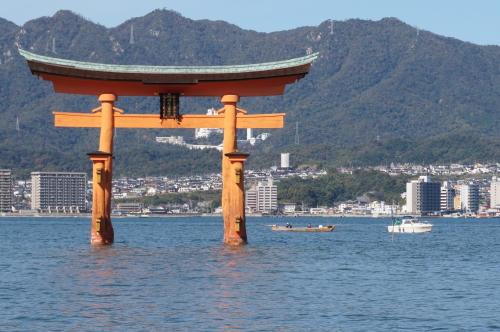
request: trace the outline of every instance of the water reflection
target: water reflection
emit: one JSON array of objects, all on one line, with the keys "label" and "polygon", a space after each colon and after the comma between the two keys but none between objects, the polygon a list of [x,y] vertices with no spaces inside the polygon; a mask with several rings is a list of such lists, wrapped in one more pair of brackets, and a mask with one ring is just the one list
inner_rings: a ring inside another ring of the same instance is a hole
[{"label": "water reflection", "polygon": [[[498,299],[491,296],[500,290],[499,275],[499,240],[492,228],[498,226],[498,220],[470,223],[442,220],[435,231],[425,236],[400,236],[393,244],[385,229],[386,221],[380,221],[380,231],[375,227],[357,227],[363,224],[370,225],[378,220],[343,220],[351,227],[340,227],[330,234],[278,234],[267,229],[248,226],[252,242],[245,247],[223,246],[220,221],[206,218],[202,220],[177,220],[116,223],[117,234],[126,239],[111,246],[94,247],[89,245],[86,238],[78,240],[88,228],[88,221],[82,222],[79,230],[72,221],[61,223],[50,219],[51,227],[39,222],[4,225],[3,234],[14,232],[18,237],[5,237],[0,244],[3,253],[0,286],[1,329],[17,331],[84,331],[103,330],[124,331],[217,331],[250,330],[272,331],[391,330],[421,330],[440,329],[488,330],[493,328]],[[69,236],[55,239],[52,230],[56,227]],[[26,229],[35,234],[28,243]]]}]

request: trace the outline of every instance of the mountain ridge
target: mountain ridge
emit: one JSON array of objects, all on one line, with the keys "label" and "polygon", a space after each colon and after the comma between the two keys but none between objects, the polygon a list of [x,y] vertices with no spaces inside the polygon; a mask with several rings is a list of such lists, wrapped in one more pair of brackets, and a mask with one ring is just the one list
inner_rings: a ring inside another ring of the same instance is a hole
[{"label": "mountain ridge", "polygon": [[[481,137],[487,140],[476,140],[487,145],[500,141],[500,132],[496,131],[500,117],[495,111],[500,107],[500,46],[480,46],[414,28],[395,18],[385,18],[379,21],[353,20],[324,22],[319,25],[269,33],[245,30],[223,21],[192,20],[170,10],[156,10],[144,16],[132,18],[113,28],[94,23],[73,12],[63,10],[50,17],[43,17],[29,21],[20,27],[4,19],[0,19],[0,114],[4,120],[0,124],[0,148],[16,146],[23,151],[53,151],[59,153],[83,153],[96,149],[99,130],[82,128],[54,128],[51,111],[88,112],[99,105],[96,97],[55,94],[50,82],[44,82],[31,75],[25,61],[15,50],[20,47],[34,53],[73,60],[115,64],[182,65],[224,65],[258,63],[289,59],[319,51],[320,55],[305,78],[287,87],[284,96],[242,98],[239,106],[252,113],[287,113],[284,129],[269,130],[271,137],[253,150],[256,159],[260,153],[278,153],[294,147],[296,128],[298,122],[301,146],[320,144],[331,147],[356,148],[377,138],[385,141],[398,138],[418,145],[430,139],[452,134],[462,137]],[[119,129],[117,133],[115,153],[150,148],[156,136],[193,135],[189,130],[151,130]],[[158,101],[154,98],[120,97],[116,105],[129,113],[157,113]],[[221,106],[218,98],[182,98],[181,113],[205,113],[206,109]],[[134,43],[130,43],[132,25],[134,33]],[[20,123],[20,133],[16,129],[17,118]],[[333,155],[330,164],[337,164]]]}]

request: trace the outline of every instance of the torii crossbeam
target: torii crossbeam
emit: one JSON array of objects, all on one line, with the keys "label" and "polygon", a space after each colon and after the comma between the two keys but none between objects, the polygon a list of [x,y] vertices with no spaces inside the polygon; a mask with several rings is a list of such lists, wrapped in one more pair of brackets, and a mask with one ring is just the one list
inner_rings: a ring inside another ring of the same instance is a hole
[{"label": "torii crossbeam", "polygon": [[[243,166],[248,154],[239,152],[237,148],[236,128],[283,128],[285,113],[250,115],[236,107],[240,97],[278,95],[284,93],[285,86],[302,78],[308,73],[313,60],[317,58],[318,53],[290,60],[261,64],[230,66],[192,66],[188,67],[108,65],[60,59],[42,56],[21,50],[20,54],[25,57],[33,75],[52,82],[55,92],[97,96],[102,105],[91,113],[78,113],[54,112],[56,127],[89,127],[100,128],[99,150],[88,154],[93,163],[93,203],[91,229],[91,244],[113,243],[114,233],[111,221],[111,191],[113,140],[114,128],[224,128],[222,168],[223,187],[222,192],[222,201],[224,225],[224,243],[238,245],[247,243],[245,216]],[[162,107],[159,115],[125,114],[113,105],[119,96],[160,96]],[[220,97],[224,107],[219,110],[217,116],[203,115],[179,115],[177,103],[179,97]]]}]

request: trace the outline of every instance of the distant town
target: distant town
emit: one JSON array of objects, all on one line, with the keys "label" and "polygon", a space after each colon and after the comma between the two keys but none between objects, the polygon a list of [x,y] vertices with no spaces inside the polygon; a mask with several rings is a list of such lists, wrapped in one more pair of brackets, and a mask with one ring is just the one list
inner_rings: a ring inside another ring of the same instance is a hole
[{"label": "distant town", "polygon": [[[280,181],[290,177],[317,178],[327,174],[326,170],[298,170],[289,166],[289,154],[284,152],[281,156],[281,165],[264,170],[245,170],[246,204],[247,213],[257,215],[299,215],[362,216],[385,217],[408,214],[450,217],[477,217],[500,216],[500,180],[497,176],[500,167],[498,163],[480,164],[421,165],[393,163],[387,166],[367,167],[342,167],[333,171],[343,174],[352,174],[356,169],[375,170],[393,175],[405,174],[415,177],[406,184],[406,191],[400,194],[406,201],[405,206],[381,201],[370,201],[365,195],[351,201],[336,202],[334,206],[322,206],[308,207],[296,202],[278,202],[277,187]],[[0,170],[0,210],[3,216],[15,214],[78,214],[91,212],[92,207],[92,182],[84,172],[32,172],[30,180],[12,179],[11,170]],[[222,174],[208,174],[172,178],[162,177],[122,177],[113,180],[112,198],[121,202],[114,205],[113,215],[144,216],[162,214],[221,214],[221,207],[213,208],[209,202],[199,202],[195,207],[191,204],[167,204],[160,206],[144,206],[137,200],[149,196],[157,196],[168,193],[182,193],[222,189]],[[462,179],[439,182],[432,182],[432,176],[467,176]]]}]

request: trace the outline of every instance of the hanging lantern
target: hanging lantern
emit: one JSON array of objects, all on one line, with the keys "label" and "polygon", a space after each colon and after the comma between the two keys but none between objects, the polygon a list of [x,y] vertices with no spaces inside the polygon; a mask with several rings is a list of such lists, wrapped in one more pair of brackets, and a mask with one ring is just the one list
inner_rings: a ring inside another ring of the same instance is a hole
[{"label": "hanging lantern", "polygon": [[176,93],[160,93],[160,119],[174,119],[179,120],[179,98],[180,94]]}]

